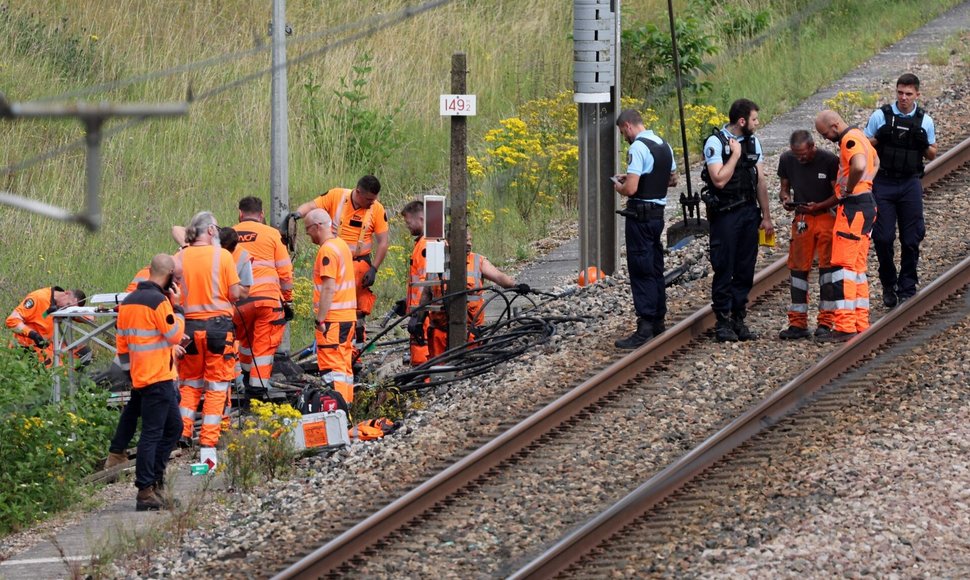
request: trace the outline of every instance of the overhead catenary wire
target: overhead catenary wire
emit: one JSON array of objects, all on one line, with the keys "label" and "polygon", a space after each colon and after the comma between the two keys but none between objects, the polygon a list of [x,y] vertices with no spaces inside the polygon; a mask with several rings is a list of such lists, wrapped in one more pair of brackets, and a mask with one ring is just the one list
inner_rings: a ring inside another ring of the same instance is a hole
[{"label": "overhead catenary wire", "polygon": [[[368,26],[364,30],[304,53],[295,58],[289,59],[281,65],[264,68],[194,96],[193,102],[213,97],[286,67],[298,64],[331,51],[422,14],[455,1],[456,0],[431,0],[420,5],[406,7],[386,15],[378,15],[364,19],[326,31],[305,35],[299,40],[308,40],[334,34],[334,30],[338,28],[342,31],[353,29],[363,25]],[[82,148],[86,145],[86,139],[83,137],[0,169],[0,176],[8,176],[71,151]],[[142,81],[153,80],[157,77],[138,78],[130,81],[117,81],[118,86],[109,87],[111,82],[55,97],[59,99],[76,97],[112,89]],[[103,138],[107,138],[146,122],[148,117],[141,117],[132,119],[103,131]],[[176,70],[178,66],[164,71],[142,75],[144,77],[159,74],[158,78],[191,71],[187,70]],[[200,61],[182,66],[190,67],[194,70],[203,67],[202,63],[207,61]],[[251,52],[256,49],[231,54],[237,55]],[[220,63],[212,62],[203,66],[211,66]],[[268,50],[269,47],[259,47],[259,50]],[[41,100],[54,100],[53,96]],[[207,60],[215,60],[223,57],[214,57]],[[298,39],[290,39],[289,44]]]}]

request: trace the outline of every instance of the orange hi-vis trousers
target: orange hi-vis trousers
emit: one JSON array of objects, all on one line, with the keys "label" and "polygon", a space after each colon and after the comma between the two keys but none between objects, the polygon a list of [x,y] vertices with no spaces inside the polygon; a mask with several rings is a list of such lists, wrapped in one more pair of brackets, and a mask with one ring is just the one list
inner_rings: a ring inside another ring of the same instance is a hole
[{"label": "orange hi-vis trousers", "polygon": [[838,332],[853,333],[861,332],[869,327],[869,288],[866,274],[871,231],[876,218],[876,206],[871,193],[865,192],[843,198],[838,207],[833,234],[831,262],[833,268],[840,268],[832,273],[833,297],[835,303],[834,328]]},{"label": "orange hi-vis trousers", "polygon": [[[199,437],[200,445],[204,447],[213,447],[217,445],[220,434],[224,408],[227,402],[230,384],[233,379],[236,356],[232,323],[229,318],[221,318],[202,321],[187,320],[187,329],[191,331],[192,340],[186,348],[186,353],[179,366],[179,377],[181,401],[180,408],[183,424],[182,436],[191,437],[200,400],[204,391],[203,419]],[[200,329],[200,323],[205,326]]]},{"label": "orange hi-vis trousers", "polygon": [[797,214],[792,224],[791,239],[787,264],[790,271],[790,288],[791,302],[788,309],[788,317],[789,325],[799,328],[807,328],[809,274],[816,256],[818,260],[820,292],[819,310],[817,320],[818,326],[833,327],[835,305],[833,300],[831,254],[835,216],[827,212],[819,215]]},{"label": "orange hi-vis trousers", "polygon": [[324,322],[324,329],[318,327],[315,332],[317,351],[317,361],[319,370],[324,373],[324,379],[333,382],[334,388],[341,394],[349,406],[353,400],[353,392],[354,378],[352,366],[353,346],[353,340],[356,322]]},{"label": "orange hi-vis trousers", "polygon": [[239,359],[242,372],[249,376],[249,385],[258,388],[269,389],[275,355],[285,331],[285,323],[282,307],[278,299],[266,297],[251,297],[237,303],[236,323],[237,337],[239,341]]}]

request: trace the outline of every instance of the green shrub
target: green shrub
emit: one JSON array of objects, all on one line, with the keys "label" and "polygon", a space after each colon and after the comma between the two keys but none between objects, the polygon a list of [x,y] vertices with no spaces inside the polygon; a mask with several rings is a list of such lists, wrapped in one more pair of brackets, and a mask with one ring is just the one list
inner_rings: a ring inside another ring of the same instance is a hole
[{"label": "green shrub", "polygon": [[[627,93],[640,97],[648,97],[648,101],[667,99],[676,93],[676,77],[674,73],[672,44],[669,30],[650,23],[634,25],[622,31],[623,50],[621,54],[621,68]],[[714,37],[704,32],[702,22],[694,17],[675,19],[678,52],[683,90],[689,95],[700,95],[709,91],[712,87],[710,82],[701,78],[714,71],[713,65],[704,62],[704,58],[718,53]]]},{"label": "green shrub", "polygon": [[106,452],[119,415],[107,407],[107,393],[87,381],[82,382],[75,395],[66,397],[60,403],[49,403],[53,374],[40,365],[32,355],[20,349],[0,349],[0,444],[0,533],[11,532],[44,518],[54,512],[71,506],[87,494],[80,481],[94,470]]}]

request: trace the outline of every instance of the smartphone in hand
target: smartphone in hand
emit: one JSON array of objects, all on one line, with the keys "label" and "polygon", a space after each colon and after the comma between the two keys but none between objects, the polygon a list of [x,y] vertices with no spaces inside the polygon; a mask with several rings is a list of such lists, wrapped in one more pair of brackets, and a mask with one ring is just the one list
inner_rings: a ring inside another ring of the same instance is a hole
[{"label": "smartphone in hand", "polygon": [[611,176],[610,179],[614,184],[618,185],[622,185],[624,183],[623,182],[619,177],[615,176]]}]

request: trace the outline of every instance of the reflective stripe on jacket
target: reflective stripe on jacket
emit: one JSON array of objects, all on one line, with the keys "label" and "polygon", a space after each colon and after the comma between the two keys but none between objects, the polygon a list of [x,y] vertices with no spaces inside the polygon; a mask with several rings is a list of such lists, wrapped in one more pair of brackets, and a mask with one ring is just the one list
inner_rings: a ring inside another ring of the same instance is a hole
[{"label": "reflective stripe on jacket", "polygon": [[175,312],[170,302],[158,285],[150,281],[138,283],[137,288],[119,306],[116,338],[118,359],[130,369],[133,388],[139,388],[158,382],[177,379],[177,373],[171,348],[182,340],[184,330],[184,316]]},{"label": "reflective stripe on jacket", "polygon": [[251,297],[258,296],[290,301],[292,297],[293,277],[293,267],[288,253],[281,240],[280,232],[275,228],[247,218],[232,227],[239,233],[239,245],[248,251],[252,259],[254,282],[249,293]]},{"label": "reflective stripe on jacket", "polygon": [[183,273],[181,289],[182,297],[182,305],[187,319],[205,319],[221,316],[231,317],[233,312],[229,292],[230,286],[240,283],[235,263],[229,252],[221,248],[211,246],[188,246],[181,251],[178,256],[182,263]]},{"label": "reflective stripe on jacket", "polygon": [[345,242],[339,238],[331,238],[321,245],[314,260],[313,277],[314,290],[313,299],[315,313],[319,314],[320,297],[323,286],[324,278],[332,278],[335,282],[335,289],[331,304],[324,318],[324,322],[343,322],[356,321],[356,288],[353,261],[350,251]]}]

